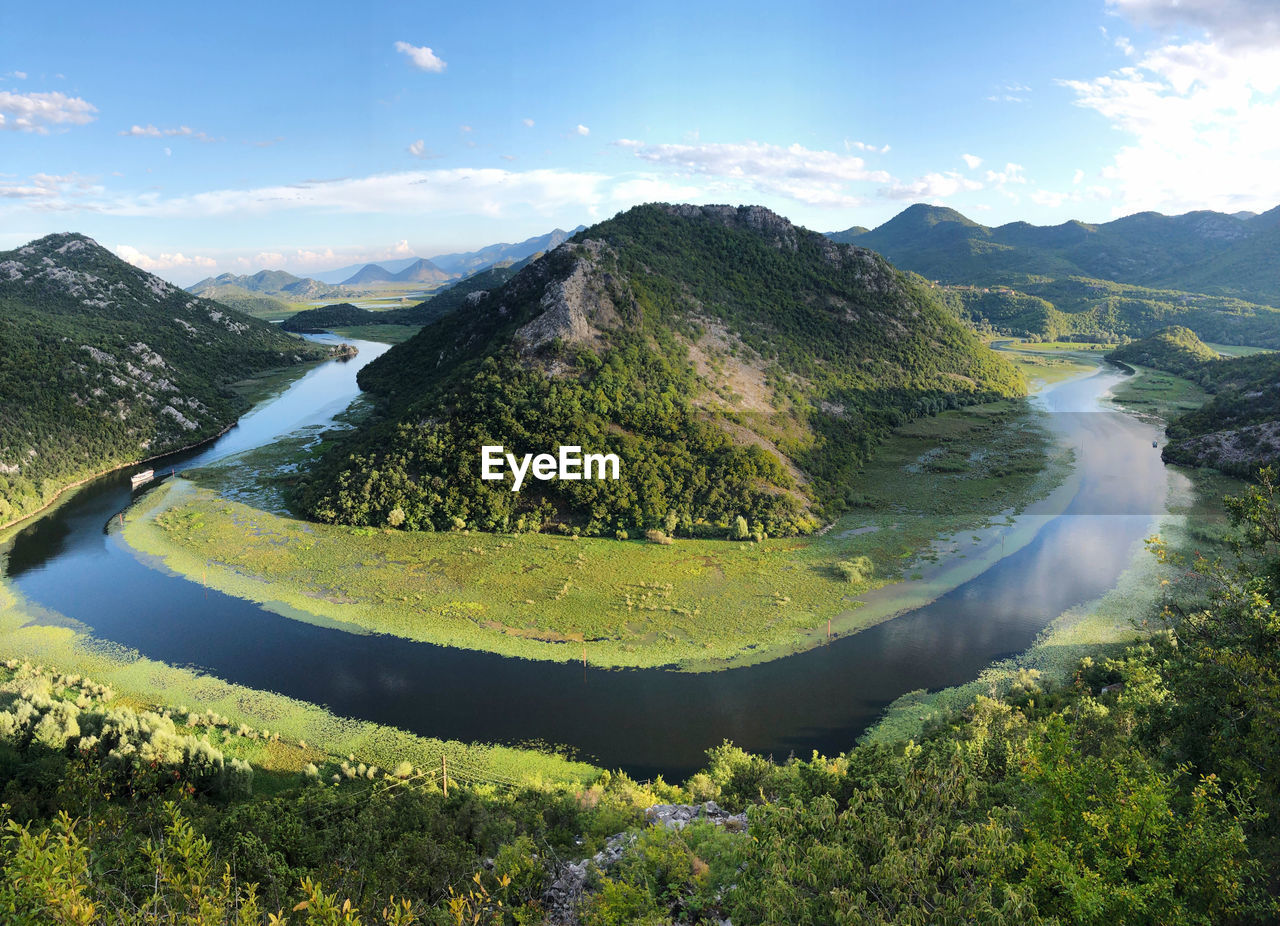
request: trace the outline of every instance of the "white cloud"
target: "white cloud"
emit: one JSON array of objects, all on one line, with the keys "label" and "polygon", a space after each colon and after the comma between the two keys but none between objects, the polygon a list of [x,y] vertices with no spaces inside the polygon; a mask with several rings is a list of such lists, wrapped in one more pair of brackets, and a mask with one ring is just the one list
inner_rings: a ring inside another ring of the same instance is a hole
[{"label": "white cloud", "polygon": [[154,192],[102,198],[92,208],[113,215],[165,217],[200,217],[268,214],[294,210],[349,214],[420,215],[425,212],[500,216],[515,208],[526,208],[545,214],[559,209],[588,207],[604,200],[605,175],[548,169],[517,172],[494,168],[456,168],[379,174],[363,177],[303,181],[291,184],[246,189],[224,189],[170,198]]},{"label": "white cloud", "polygon": [[196,131],[186,125],[175,128],[161,129],[152,124],[141,126],[135,124],[126,130],[121,130],[118,134],[122,136],[147,137],[155,138],[166,137],[191,137],[204,142],[210,142],[223,140],[214,138],[202,131]]},{"label": "white cloud", "polygon": [[718,178],[722,189],[734,186],[782,196],[810,205],[833,206],[857,206],[864,200],[849,193],[849,184],[857,181],[892,182],[887,172],[867,170],[862,158],[827,151],[811,150],[797,144],[786,147],[753,142],[739,144],[707,143],[694,145],[674,144],[650,144],[623,138],[616,145],[632,150],[638,158],[663,166],[683,175],[700,175]]},{"label": "white cloud", "polygon": [[1107,7],[1133,21],[1167,32],[1186,26],[1203,31],[1214,41],[1225,46],[1254,47],[1275,45],[1280,39],[1280,9],[1273,0],[1107,0]]},{"label": "white cloud", "polygon": [[459,125],[460,132],[465,134],[473,132],[473,127],[467,124]]},{"label": "white cloud", "polygon": [[1076,169],[1073,176],[1072,183],[1077,185],[1081,183],[1085,176],[1085,171],[1082,169]]},{"label": "white cloud", "polygon": [[0,130],[9,130],[47,134],[50,126],[63,126],[87,124],[96,118],[97,108],[80,97],[69,97],[60,92],[18,94],[0,90]]},{"label": "white cloud", "polygon": [[11,78],[21,80],[25,80],[28,76],[27,72],[17,70],[6,73],[4,76],[7,78]]},{"label": "white cloud", "polygon": [[972,170],[978,168],[983,163],[983,159],[977,156],[970,154],[962,154],[962,158],[966,164],[968,168]]},{"label": "white cloud", "polygon": [[421,159],[435,159],[443,156],[425,146],[424,139],[418,139],[408,146],[408,152],[415,157]]},{"label": "white cloud", "polygon": [[985,175],[987,181],[998,186],[1003,186],[1010,183],[1025,184],[1027,181],[1023,173],[1024,169],[1021,165],[1013,163],[1007,163],[1002,171],[987,170]]},{"label": "white cloud", "polygon": [[447,67],[447,63],[437,56],[430,47],[418,47],[403,41],[396,41],[394,45],[395,50],[408,56],[414,67],[427,72],[442,73]]},{"label": "white cloud", "polygon": [[117,245],[115,249],[118,256],[124,260],[146,271],[168,270],[178,268],[196,268],[213,269],[218,265],[213,258],[193,255],[189,256],[180,253],[161,253],[156,257],[152,257],[129,245]]},{"label": "white cloud", "polygon": [[1057,208],[1073,198],[1070,194],[1066,193],[1041,190],[1035,190],[1030,195],[1031,200],[1038,205],[1050,208]]},{"label": "white cloud", "polygon": [[[1244,209],[1264,210],[1276,204],[1275,166],[1280,154],[1280,36],[1274,49],[1262,46],[1259,37],[1240,34],[1241,23],[1228,17],[1217,19],[1223,40],[1170,41],[1139,56],[1134,64],[1093,79],[1060,81],[1075,94],[1076,105],[1095,111],[1128,138],[1102,173],[1116,189],[1116,214],[1149,209],[1172,212],[1209,208],[1232,212]],[[1160,24],[1166,21],[1155,3],[1113,3]],[[1185,18],[1209,23],[1210,5],[1191,0],[1182,7]],[[1256,8],[1240,0],[1223,6],[1227,13]],[[1258,29],[1264,34],[1269,26],[1260,19]]]},{"label": "white cloud", "polygon": [[590,134],[590,129],[582,124],[578,124],[575,130],[576,134],[582,136],[586,136]]},{"label": "white cloud", "polygon": [[936,199],[953,195],[957,193],[974,191],[984,188],[982,183],[962,176],[958,171],[950,171],[943,173],[931,172],[909,183],[894,183],[879,190],[879,195],[891,199]]},{"label": "white cloud", "polygon": [[851,141],[845,138],[844,145],[846,152],[854,150],[862,151],[870,153],[884,154],[890,151],[890,145],[886,144],[878,147],[872,144],[865,143],[861,141]]},{"label": "white cloud", "polygon": [[0,179],[0,200],[21,201],[27,208],[42,211],[50,211],[70,209],[82,204],[89,203],[103,191],[96,178],[74,173],[55,175],[41,172],[31,175],[24,181]]},{"label": "white cloud", "polygon": [[531,128],[535,125],[535,121],[531,118],[525,118],[521,120],[525,127]]},{"label": "white cloud", "polygon": [[163,148],[163,153],[167,156],[171,156],[173,150],[167,146]]}]

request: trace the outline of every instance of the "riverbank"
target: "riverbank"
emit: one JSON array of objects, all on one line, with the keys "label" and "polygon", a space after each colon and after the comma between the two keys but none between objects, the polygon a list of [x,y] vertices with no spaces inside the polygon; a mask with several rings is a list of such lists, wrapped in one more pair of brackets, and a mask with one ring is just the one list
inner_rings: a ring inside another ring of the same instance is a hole
[{"label": "riverbank", "polygon": [[121,462],[77,478],[72,482],[63,485],[37,509],[0,524],[0,537],[11,528],[19,527],[49,512],[68,497],[67,493],[103,476],[170,456],[187,452],[212,444],[236,426],[244,414],[248,414],[258,403],[281,391],[325,360],[319,360],[266,369],[247,379],[231,384],[230,388],[246,402],[244,412],[221,428],[218,432],[187,445],[170,449],[144,458]]},{"label": "riverbank", "polygon": [[[1126,646],[1163,627],[1159,617],[1163,602],[1170,597],[1194,597],[1186,572],[1158,562],[1156,556],[1144,547],[1135,547],[1128,565],[1113,588],[1100,597],[1064,612],[1050,623],[1031,647],[1014,657],[991,664],[972,682],[935,691],[916,690],[899,697],[861,740],[867,742],[895,743],[918,736],[928,725],[963,710],[979,696],[1001,697],[1017,684],[1063,685],[1069,683],[1082,658],[1089,657],[1097,662],[1120,654]],[[1229,551],[1223,537],[1228,522],[1222,496],[1241,492],[1244,482],[1212,471],[1168,467],[1169,492],[1168,513],[1158,520],[1151,534],[1163,539],[1171,551],[1190,559],[1197,553],[1211,556]],[[1178,376],[1138,366],[1134,374],[1112,389],[1106,399],[1125,412],[1163,424],[1180,413],[1199,406],[1208,396],[1198,386]]]},{"label": "riverbank", "polygon": [[[669,545],[540,535],[422,534],[308,524],[227,499],[200,485],[181,482],[152,491],[130,514],[122,536],[132,547],[182,575],[292,617],[358,632],[388,633],[414,640],[556,662],[582,661],[602,667],[675,667],[685,671],[713,671],[776,659],[869,627],[955,587],[1035,535],[1032,521],[1014,523],[1010,516],[1049,494],[1066,477],[1070,458],[1055,449],[1036,412],[1020,400],[954,411],[907,425],[883,446],[855,488],[863,504],[820,537],[748,543],[679,539]],[[905,581],[913,588],[896,603],[859,599],[876,588]],[[209,480],[224,492],[233,483],[234,461],[221,461]],[[247,454],[247,469],[262,466],[261,451]]]},{"label": "riverbank", "polygon": [[91,676],[95,682],[112,686],[121,702],[142,710],[189,706],[196,711],[213,712],[227,721],[219,726],[234,730],[241,726],[279,734],[275,740],[244,737],[234,753],[273,773],[299,773],[308,763],[323,767],[355,754],[358,761],[392,770],[404,761],[417,768],[438,769],[443,755],[453,767],[470,769],[477,778],[526,782],[592,782],[601,771],[593,765],[541,749],[475,744],[418,736],[393,727],[337,716],[321,706],[271,692],[233,684],[195,671],[146,658],[129,649],[95,639],[68,619],[23,601],[6,582],[0,581],[0,646],[4,657],[57,668],[62,672]]}]

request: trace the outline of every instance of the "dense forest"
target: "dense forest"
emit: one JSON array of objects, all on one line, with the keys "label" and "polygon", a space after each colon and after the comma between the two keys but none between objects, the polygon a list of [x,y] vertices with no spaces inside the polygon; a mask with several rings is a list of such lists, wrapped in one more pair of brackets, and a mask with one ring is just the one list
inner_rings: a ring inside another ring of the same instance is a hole
[{"label": "dense forest", "polygon": [[[384,402],[384,418],[334,448],[296,497],[301,509],[317,520],[419,529],[562,530],[609,536],[640,531],[745,537],[801,533],[848,504],[845,487],[879,440],[900,423],[947,408],[1022,392],[1022,378],[1010,365],[987,349],[921,286],[869,251],[833,243],[760,208],[652,206],[638,207],[582,232],[461,312],[447,314],[361,371],[359,384]],[[518,453],[552,452],[561,444],[621,457],[622,479],[615,481],[551,481],[514,493],[507,484],[480,480],[479,447],[498,444]]]},{"label": "dense forest", "polygon": [[205,712],[147,711],[121,705],[93,682],[11,662],[0,673],[0,774],[6,831],[0,846],[0,911],[13,923],[539,924],[777,923],[1264,924],[1280,916],[1280,614],[1280,500],[1270,471],[1228,505],[1235,554],[1227,560],[1178,562],[1178,554],[1156,541],[1154,552],[1188,575],[1159,618],[1167,625],[1111,659],[1082,661],[1070,683],[1053,688],[1026,671],[1002,697],[980,697],[963,712],[935,720],[917,741],[855,746],[843,755],[775,761],[725,745],[709,751],[705,768],[680,785],[640,784],[617,772],[577,784],[453,780],[409,767],[379,770],[350,755],[308,765],[294,778],[227,758],[238,737],[274,737]]},{"label": "dense forest", "polygon": [[1066,340],[1101,342],[1142,338],[1174,325],[1193,330],[1202,339],[1218,343],[1280,348],[1280,309],[1249,303],[1230,297],[1156,289],[1091,278],[1065,277],[1054,279],[1030,279],[1011,286],[937,286],[938,296],[960,317],[982,331],[1043,341]]},{"label": "dense forest", "polygon": [[107,468],[182,447],[217,434],[245,409],[245,403],[225,386],[260,370],[325,357],[327,351],[218,303],[194,297],[122,261],[87,237],[60,233],[0,255],[0,526],[42,507],[66,484]]},{"label": "dense forest", "polygon": [[1107,360],[1132,365],[1145,366],[1180,375],[1195,374],[1208,364],[1220,359],[1219,354],[1200,340],[1192,330],[1179,326],[1171,326],[1154,333],[1148,337],[1122,346],[1107,354]]}]

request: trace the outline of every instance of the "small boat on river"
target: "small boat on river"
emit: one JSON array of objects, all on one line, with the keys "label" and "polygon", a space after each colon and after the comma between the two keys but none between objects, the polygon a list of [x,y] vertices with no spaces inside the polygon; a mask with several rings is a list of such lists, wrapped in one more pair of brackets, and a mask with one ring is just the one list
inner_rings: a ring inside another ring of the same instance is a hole
[{"label": "small boat on river", "polygon": [[135,474],[130,477],[131,487],[135,489],[144,484],[154,479],[154,470],[148,469]]}]

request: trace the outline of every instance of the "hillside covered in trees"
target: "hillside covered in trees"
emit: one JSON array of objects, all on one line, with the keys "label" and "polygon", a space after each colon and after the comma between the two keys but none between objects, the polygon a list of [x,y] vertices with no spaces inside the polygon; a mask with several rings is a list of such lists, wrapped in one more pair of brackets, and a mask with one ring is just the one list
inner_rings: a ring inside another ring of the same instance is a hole
[{"label": "hillside covered in trees", "polygon": [[1165,461],[1193,466],[1209,466],[1234,475],[1253,478],[1259,468],[1280,463],[1280,353],[1261,353],[1238,357],[1221,357],[1186,328],[1171,327],[1112,351],[1107,356],[1108,360],[1149,367],[1187,378],[1212,395],[1207,403],[1172,420],[1165,430],[1170,440],[1161,453]]},{"label": "hillside covered in trees", "polygon": [[1179,326],[1170,326],[1154,333],[1148,337],[1122,346],[1108,353],[1107,359],[1114,362],[1151,367],[1180,375],[1184,375],[1198,370],[1207,363],[1219,360],[1220,355],[1201,341],[1191,329]]},{"label": "hillside covered in trees", "polygon": [[877,250],[901,268],[934,280],[940,298],[965,320],[992,333],[1046,340],[1104,341],[1145,337],[1169,325],[1181,325],[1212,342],[1280,348],[1280,280],[1271,257],[1280,249],[1280,208],[1257,216],[1199,212],[1178,216],[1144,213],[1097,225],[1072,221],[1049,228],[1017,222],[995,228],[984,226],[949,208],[915,204],[874,230],[856,228],[830,234],[831,239]]},{"label": "hillside covered in trees", "polygon": [[[322,521],[413,528],[545,529],[553,525],[595,536],[645,530],[725,535],[802,533],[847,504],[845,486],[884,434],[904,421],[959,405],[1023,392],[1020,374],[987,349],[924,288],[866,249],[842,245],[795,226],[763,208],[648,205],[592,227],[528,266],[503,286],[475,297],[466,311],[448,314],[361,371],[360,386],[383,400],[384,417],[334,449],[297,498],[305,512]],[[516,454],[554,452],[559,445],[580,445],[586,453],[616,453],[622,462],[621,479],[538,482],[514,493],[510,483],[480,480],[480,447],[499,444]]]},{"label": "hillside covered in trees", "polygon": [[1164,290],[1212,294],[1280,307],[1280,270],[1273,258],[1280,248],[1280,206],[1258,216],[1199,211],[1173,217],[1146,211],[1097,225],[1073,221],[1054,226],[1036,226],[1019,221],[993,228],[977,223],[951,208],[916,203],[874,230],[837,233],[842,239],[880,252],[903,268],[943,282],[988,285],[1015,285],[1036,278],[1093,278]]},{"label": "hillside covered in trees", "polygon": [[190,295],[116,257],[86,236],[58,233],[0,255],[0,526],[42,507],[67,483],[114,466],[155,455],[209,438],[228,426],[246,406],[226,385],[262,369],[326,357],[327,351],[218,303]]},{"label": "hillside covered in trees", "polygon": [[981,697],[953,716],[940,717],[915,741],[860,744],[839,755],[775,761],[726,745],[708,751],[707,766],[682,784],[638,783],[618,772],[565,782],[470,779],[464,766],[445,789],[440,770],[374,767],[359,756],[312,756],[299,774],[250,765],[235,755],[262,741],[267,755],[286,755],[295,745],[206,711],[144,710],[120,704],[98,684],[11,661],[0,672],[0,776],[7,831],[0,843],[0,911],[18,923],[379,924],[484,924],[490,926],[661,924],[1000,923],[1062,926],[1266,924],[1280,916],[1280,768],[1276,761],[1280,715],[1280,499],[1268,475],[1228,503],[1240,554],[1230,562],[1183,563],[1163,544],[1155,552],[1184,575],[1164,610],[1165,629],[1104,660],[1083,659],[1069,683],[1053,688],[1025,670],[1000,697]]}]

